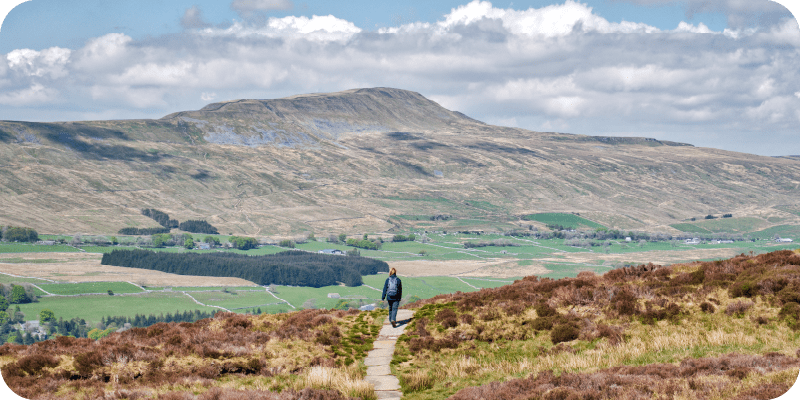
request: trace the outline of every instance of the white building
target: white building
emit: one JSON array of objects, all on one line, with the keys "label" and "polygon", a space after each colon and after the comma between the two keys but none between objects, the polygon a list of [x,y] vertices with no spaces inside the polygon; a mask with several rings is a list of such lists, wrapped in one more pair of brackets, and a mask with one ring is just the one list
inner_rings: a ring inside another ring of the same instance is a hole
[{"label": "white building", "polygon": [[686,239],[685,241],[685,244],[698,244],[700,243],[700,239],[698,238],[694,238],[690,239]]},{"label": "white building", "polygon": [[343,255],[345,254],[342,250],[336,249],[324,249],[322,250],[321,250],[317,253],[326,254],[339,255]]},{"label": "white building", "polygon": [[333,299],[337,299],[341,298],[340,294],[336,293],[328,293],[327,297]]},{"label": "white building", "polygon": [[779,243],[790,243],[794,241],[790,238],[779,238],[775,240],[775,241]]}]

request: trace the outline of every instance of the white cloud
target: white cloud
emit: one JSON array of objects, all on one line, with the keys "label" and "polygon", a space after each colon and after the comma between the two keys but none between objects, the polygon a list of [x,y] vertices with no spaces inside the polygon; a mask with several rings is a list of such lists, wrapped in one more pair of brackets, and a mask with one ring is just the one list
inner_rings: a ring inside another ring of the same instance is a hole
[{"label": "white cloud", "polygon": [[20,90],[0,93],[0,104],[11,106],[37,105],[42,104],[53,103],[57,98],[58,92],[52,88],[48,88],[38,83],[34,83],[30,87],[24,88]]},{"label": "white cloud", "polygon": [[231,5],[231,8],[238,11],[259,11],[282,10],[289,10],[293,8],[292,2],[288,0],[234,0]]},{"label": "white cloud", "polygon": [[702,22],[698,24],[698,26],[681,21],[675,31],[678,32],[702,33],[712,33],[712,31],[704,24]]},{"label": "white cloud", "polygon": [[249,37],[294,38],[301,38],[306,40],[327,41],[346,41],[362,30],[350,21],[337,18],[331,15],[325,16],[314,15],[310,18],[303,16],[298,17],[290,16],[279,18],[270,18],[264,26],[254,26],[239,22],[234,23],[230,27],[222,29],[218,28],[208,28],[201,31],[204,36],[229,36],[242,38]]},{"label": "white cloud", "polygon": [[109,70],[113,71],[124,67],[131,61],[135,59],[129,52],[128,45],[132,42],[132,38],[122,33],[111,33],[100,37],[89,40],[83,48],[76,52],[76,58],[75,63],[77,68],[87,72],[92,71],[97,72],[105,70]]},{"label": "white cloud", "polygon": [[[534,129],[590,134],[657,132],[663,140],[685,141],[689,132],[724,132],[730,135],[796,132],[800,94],[800,30],[794,21],[748,31],[713,32],[704,24],[683,22],[674,30],[662,31],[638,22],[612,23],[593,13],[589,6],[573,1],[535,9],[498,8],[487,2],[474,1],[456,8],[433,23],[415,22],[375,32],[364,32],[351,22],[334,16],[289,17],[236,21],[227,28],[210,27],[138,41],[116,32],[90,40],[83,48],[35,51],[20,49],[0,58],[0,104],[18,104],[18,108],[0,107],[0,119],[14,119],[24,105],[43,107],[54,104],[46,118],[67,120],[79,115],[113,118],[158,117],[180,110],[198,109],[209,102],[240,98],[274,98],[301,93],[335,91],[358,87],[389,86],[417,91],[449,108],[485,121]],[[737,143],[736,135],[725,143]]]},{"label": "white cloud", "polygon": [[20,49],[9,52],[6,56],[9,68],[14,71],[31,76],[40,77],[47,77],[55,79],[63,77],[67,74],[65,67],[70,58],[71,50],[57,47],[52,47],[41,51],[37,51],[29,49]]},{"label": "white cloud", "polygon": [[504,9],[496,8],[488,1],[474,0],[468,4],[452,9],[450,14],[446,15],[444,20],[435,24],[423,23],[413,23],[398,27],[380,29],[382,33],[414,32],[423,31],[434,31],[440,34],[444,34],[454,31],[459,27],[474,24],[486,19],[501,21],[504,29],[510,33],[518,35],[553,37],[568,35],[574,31],[608,33],[659,32],[657,28],[645,24],[625,21],[618,23],[612,23],[592,13],[592,8],[572,0],[566,0],[564,4],[557,4],[543,7],[538,9],[532,8],[525,10]]},{"label": "white cloud", "polygon": [[187,9],[184,14],[180,21],[181,26],[186,29],[190,29],[205,28],[211,26],[204,18],[201,11],[198,6],[195,5]]},{"label": "white cloud", "polygon": [[728,25],[735,30],[740,30],[748,28],[769,26],[778,23],[783,19],[791,18],[791,15],[785,7],[775,2],[766,0],[649,0],[615,0],[642,5],[679,5],[683,7],[687,18],[691,19],[694,15],[702,13],[720,13],[726,17]]}]

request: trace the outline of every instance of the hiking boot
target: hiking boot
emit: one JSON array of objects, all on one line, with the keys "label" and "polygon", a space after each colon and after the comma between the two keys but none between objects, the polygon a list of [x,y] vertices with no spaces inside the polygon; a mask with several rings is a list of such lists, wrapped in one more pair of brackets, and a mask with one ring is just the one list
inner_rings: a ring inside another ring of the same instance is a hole
[{"label": "hiking boot", "polygon": [[397,324],[396,321],[390,321],[393,328],[396,328]]}]

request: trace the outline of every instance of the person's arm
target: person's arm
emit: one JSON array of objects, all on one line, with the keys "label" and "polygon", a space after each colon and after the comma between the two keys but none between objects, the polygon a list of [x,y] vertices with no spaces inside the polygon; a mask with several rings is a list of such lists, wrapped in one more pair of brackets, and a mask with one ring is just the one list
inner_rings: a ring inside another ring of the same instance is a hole
[{"label": "person's arm", "polygon": [[384,284],[382,295],[382,299],[380,300],[384,301],[385,300],[388,286],[388,277]]},{"label": "person's arm", "polygon": [[402,299],[402,282],[398,277],[398,298]]}]

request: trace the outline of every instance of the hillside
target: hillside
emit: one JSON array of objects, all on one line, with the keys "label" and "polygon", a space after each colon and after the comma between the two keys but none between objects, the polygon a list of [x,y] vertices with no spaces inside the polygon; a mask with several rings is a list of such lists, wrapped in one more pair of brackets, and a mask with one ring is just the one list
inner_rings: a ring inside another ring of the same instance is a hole
[{"label": "hillside", "polygon": [[509,400],[514,399],[640,399],[663,398],[718,399],[773,399],[785,393],[796,381],[800,370],[800,303],[800,251],[785,250],[754,256],[741,255],[727,260],[661,266],[650,264],[614,270],[600,276],[587,272],[573,278],[554,280],[530,276],[507,286],[470,293],[443,295],[409,305],[418,309],[405,334],[399,338],[392,363],[402,385],[405,399]]},{"label": "hillside", "polygon": [[[731,259],[664,266],[649,264],[615,270],[599,276],[586,271],[576,278],[544,279],[530,276],[505,286],[468,293],[447,294],[408,305],[417,311],[391,353],[391,372],[400,378],[404,399],[607,399],[611,398],[772,399],[786,392],[800,373],[800,251],[784,250],[755,256],[743,254]],[[371,386],[363,381],[366,368],[362,363],[387,315],[387,310],[365,311],[309,310],[273,315],[238,315],[226,312],[192,323],[165,323],[114,333],[98,340],[62,337],[26,346],[8,343],[0,347],[0,367],[5,382],[17,393],[30,399],[83,398],[232,399],[342,399],[348,396],[375,399]]]},{"label": "hillside", "polygon": [[0,121],[0,204],[0,225],[28,226],[42,233],[77,233],[112,234],[125,227],[156,227],[155,222],[139,213],[142,208],[156,208],[181,221],[205,219],[224,234],[260,236],[314,233],[320,238],[327,234],[396,231],[415,227],[451,230],[505,230],[532,224],[520,218],[526,214],[552,212],[573,213],[605,227],[671,232],[698,229],[688,219],[730,213],[729,226],[745,223],[750,231],[800,225],[800,161],[792,157],[765,157],[642,138],[615,138],[539,132],[487,125],[444,108],[417,93],[396,89],[376,88],[266,100],[239,100],[211,104],[198,111],[178,112],[157,120],[130,120],[39,123]]}]

